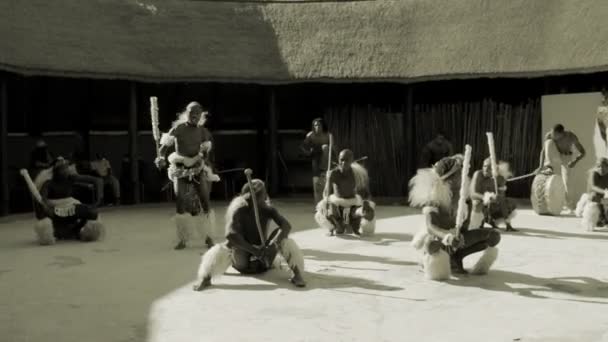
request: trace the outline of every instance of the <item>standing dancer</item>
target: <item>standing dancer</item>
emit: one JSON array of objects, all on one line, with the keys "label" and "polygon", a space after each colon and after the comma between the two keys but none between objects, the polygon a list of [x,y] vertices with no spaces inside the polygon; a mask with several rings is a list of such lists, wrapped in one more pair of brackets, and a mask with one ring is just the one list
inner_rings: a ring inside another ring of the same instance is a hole
[{"label": "standing dancer", "polygon": [[[175,220],[179,242],[174,248],[178,250],[185,248],[187,243],[191,238],[191,225],[195,226],[209,248],[213,246],[211,235],[214,223],[213,212],[210,208],[210,181],[219,181],[219,176],[214,174],[208,164],[208,159],[212,146],[212,137],[210,133],[204,126],[207,114],[199,103],[191,102],[186,109],[173,124],[172,128],[167,134],[163,134],[158,143],[160,145],[155,163],[160,170],[167,166],[167,159],[170,164],[168,171],[169,178],[173,183],[176,196],[176,211]],[[153,130],[158,121],[156,99],[152,99]],[[175,152],[171,153],[168,158],[165,157],[171,147],[175,147]],[[155,132],[154,136],[156,141],[159,132]],[[203,215],[197,215],[202,208]],[[196,193],[193,198],[192,192]]]},{"label": "standing dancer", "polygon": [[460,155],[443,158],[430,169],[419,169],[416,175],[409,182],[410,187],[409,198],[410,205],[423,208],[422,212],[425,216],[425,226],[421,228],[414,238],[412,244],[423,256],[423,266],[426,278],[434,280],[444,280],[449,278],[451,274],[451,269],[456,273],[467,273],[463,266],[463,260],[466,256],[480,251],[484,252],[473,269],[472,274],[485,274],[497,258],[498,252],[496,246],[500,241],[500,234],[496,229],[467,230],[467,222],[466,195],[471,149],[467,144],[464,158]]},{"label": "standing dancer", "polygon": [[574,208],[572,200],[569,193],[569,169],[573,168],[586,154],[585,148],[583,147],[575,133],[566,130],[562,124],[556,124],[551,131],[546,134],[544,143],[540,158],[540,173],[548,175],[554,174],[562,177],[565,193],[565,200],[568,211],[572,212]]},{"label": "standing dancer", "polygon": [[598,161],[601,158],[608,158],[608,140],[607,136],[608,130],[608,90],[604,89],[602,91],[602,101],[600,105],[597,109],[596,121],[596,125],[594,137],[594,143],[596,158]]},{"label": "standing dancer", "polygon": [[306,136],[300,147],[300,148],[304,154],[312,159],[312,180],[315,204],[321,201],[326,180],[326,174],[329,169],[328,166],[331,162],[326,161],[330,160],[334,150],[331,133],[329,133],[325,121],[321,118],[317,118],[312,121],[312,130]]},{"label": "standing dancer", "polygon": [[[269,201],[264,182],[258,179],[251,179],[251,169],[244,170],[248,181],[243,187],[240,195],[233,199],[226,212],[226,242],[215,246],[205,253],[202,257],[198,272],[197,283],[193,290],[200,291],[211,285],[211,279],[224,273],[230,265],[242,274],[261,274],[270,268],[278,253],[283,257],[293,272],[293,276],[289,281],[298,287],[304,287],[306,284],[303,278],[304,266],[304,260],[300,249],[294,240],[288,237],[292,229],[290,224]],[[271,219],[279,227],[271,231],[269,227]]]}]

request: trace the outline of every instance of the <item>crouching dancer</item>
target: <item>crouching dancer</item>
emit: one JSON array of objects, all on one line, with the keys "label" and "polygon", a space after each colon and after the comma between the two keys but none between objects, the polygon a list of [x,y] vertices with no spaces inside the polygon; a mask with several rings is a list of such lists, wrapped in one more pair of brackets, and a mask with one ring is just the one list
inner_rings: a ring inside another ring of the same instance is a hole
[{"label": "crouching dancer", "polygon": [[[242,274],[260,274],[270,269],[278,253],[283,257],[293,272],[293,276],[289,281],[298,287],[304,287],[306,284],[303,278],[304,266],[304,261],[302,253],[295,241],[289,237],[291,224],[270,204],[263,181],[254,178],[250,183],[244,185],[240,195],[233,199],[227,210],[226,217],[226,243],[217,244],[203,255],[198,272],[197,283],[193,290],[200,291],[211,284],[211,279],[224,273],[230,265]],[[271,220],[279,226],[275,229],[269,232],[268,227]]]},{"label": "crouching dancer", "polygon": [[[422,253],[424,273],[428,279],[437,280],[444,280],[450,278],[452,271],[463,274],[467,273],[463,266],[463,259],[470,254],[483,251],[484,253],[473,269],[472,274],[486,274],[497,257],[498,251],[496,246],[500,241],[500,234],[497,229],[468,230],[466,196],[470,155],[470,147],[467,146],[469,157],[463,159],[461,155],[443,158],[430,169],[420,169],[410,181],[409,203],[415,207],[422,207],[425,218],[425,226],[421,228],[412,241],[412,245]],[[463,172],[463,165],[467,166]]]},{"label": "crouching dancer", "polygon": [[339,153],[338,167],[329,173],[324,193],[324,199],[317,204],[315,219],[320,226],[329,230],[329,235],[344,234],[349,227],[355,235],[372,235],[375,231],[375,203],[370,200],[369,183],[368,174],[364,167],[354,161],[352,150],[345,149]]},{"label": "crouching dancer", "polygon": [[513,218],[516,214],[516,203],[511,199],[506,197],[507,184],[506,180],[510,172],[507,163],[503,162],[498,165],[499,172],[495,183],[492,174],[491,158],[485,158],[482,169],[475,172],[473,176],[470,196],[472,200],[471,228],[478,228],[483,227],[484,222],[489,223],[494,228],[498,228],[497,224],[501,221],[505,221],[506,231],[516,232],[517,230],[512,227],[511,223]]},{"label": "crouching dancer", "polygon": [[104,227],[98,220],[98,214],[95,209],[83,204],[72,196],[73,174],[70,170],[68,163],[61,158],[56,161],[54,167],[47,172],[40,173],[34,185],[26,169],[21,172],[36,202],[34,208],[37,220],[34,228],[39,244],[44,245],[53,245],[58,240],[70,240],[93,241],[100,239],[105,233]]},{"label": "crouching dancer", "polygon": [[582,217],[582,225],[590,232],[594,230],[596,226],[608,225],[608,158],[600,158],[596,166],[589,171],[589,176],[587,184],[587,188],[588,192],[583,194],[576,207],[576,216]]}]

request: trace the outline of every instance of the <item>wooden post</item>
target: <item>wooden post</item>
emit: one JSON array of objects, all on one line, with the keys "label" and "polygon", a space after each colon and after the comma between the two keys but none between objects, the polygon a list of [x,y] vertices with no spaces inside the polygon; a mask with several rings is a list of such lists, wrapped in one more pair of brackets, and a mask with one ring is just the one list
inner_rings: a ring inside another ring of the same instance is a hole
[{"label": "wooden post", "polygon": [[278,165],[277,160],[279,151],[278,150],[278,117],[279,115],[276,100],[275,88],[273,86],[270,90],[269,108],[268,127],[268,150],[267,157],[268,155],[269,189],[269,195],[275,195],[278,191]]},{"label": "wooden post", "polygon": [[133,203],[136,204],[140,203],[139,180],[139,176],[138,163],[139,161],[137,143],[138,138],[137,121],[137,86],[135,82],[130,82],[130,94],[129,117],[129,148],[130,170],[130,178],[133,196]]},{"label": "wooden post", "polygon": [[418,150],[418,146],[416,146],[416,138],[414,135],[415,116],[414,112],[413,85],[406,85],[406,100],[404,108],[404,112],[403,125],[405,142],[407,157],[407,165],[408,179],[416,171],[419,157]]},{"label": "wooden post", "polygon": [[0,184],[1,188],[0,201],[2,203],[0,209],[0,216],[4,216],[8,215],[9,207],[9,199],[8,160],[7,152],[8,154],[7,141],[8,131],[7,127],[8,121],[8,106],[7,79],[1,76],[0,83]]}]

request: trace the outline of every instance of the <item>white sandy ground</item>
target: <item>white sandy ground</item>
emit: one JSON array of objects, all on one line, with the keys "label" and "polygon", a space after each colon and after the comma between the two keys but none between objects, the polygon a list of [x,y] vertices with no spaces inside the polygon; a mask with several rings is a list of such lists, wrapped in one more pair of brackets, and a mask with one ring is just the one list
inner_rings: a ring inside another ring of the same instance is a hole
[{"label": "white sandy ground", "polygon": [[[297,228],[293,236],[303,250],[306,258],[308,288],[296,290],[286,281],[290,274],[284,267],[258,277],[239,276],[232,268],[208,290],[199,293],[192,290],[203,244],[180,251],[173,251],[174,229],[170,222],[173,208],[169,204],[107,209],[101,213],[109,231],[105,241],[95,243],[63,242],[55,246],[41,247],[34,243],[31,215],[9,217],[0,223],[0,341],[62,342],[127,341],[170,342],[193,341],[599,341],[608,341],[608,232],[585,233],[575,218],[542,217],[523,209],[513,223],[523,232],[503,234],[498,261],[487,276],[467,276],[444,282],[425,281],[418,265],[418,256],[409,243],[422,221],[419,211],[400,206],[380,206],[377,235],[368,239],[326,237],[324,231],[314,227],[311,205],[284,199],[275,203]],[[225,205],[216,204],[219,225]],[[465,266],[471,266],[479,256],[465,258]]]}]

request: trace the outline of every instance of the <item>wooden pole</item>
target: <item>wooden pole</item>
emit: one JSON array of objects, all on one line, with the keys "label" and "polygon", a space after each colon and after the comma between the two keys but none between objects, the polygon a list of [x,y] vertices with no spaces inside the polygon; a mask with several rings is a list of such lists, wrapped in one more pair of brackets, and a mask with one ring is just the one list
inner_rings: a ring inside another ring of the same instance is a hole
[{"label": "wooden pole", "polygon": [[413,85],[408,85],[406,88],[406,100],[404,108],[404,112],[403,125],[406,150],[407,155],[406,159],[407,165],[407,172],[409,172],[407,179],[417,170],[419,154],[415,152],[419,149],[416,145],[416,138],[414,135],[415,130],[414,129],[415,120],[414,113]]},{"label": "wooden pole", "polygon": [[268,152],[269,188],[269,195],[275,195],[278,191],[278,164],[277,160],[278,154],[278,123],[279,115],[277,106],[275,89],[271,88],[270,90],[268,128]]},{"label": "wooden pole", "polygon": [[7,81],[3,76],[0,82],[0,184],[1,188],[0,201],[2,203],[0,207],[0,216],[4,216],[8,215],[9,207],[9,200],[8,163],[8,159],[7,152],[8,154],[7,141],[8,131],[7,127],[8,121],[8,104]]},{"label": "wooden pole", "polygon": [[129,117],[129,148],[130,170],[130,178],[132,187],[133,199],[133,203],[136,204],[140,203],[139,181],[138,160],[139,162],[137,143],[138,138],[137,121],[137,86],[135,82],[130,82],[130,94]]}]

